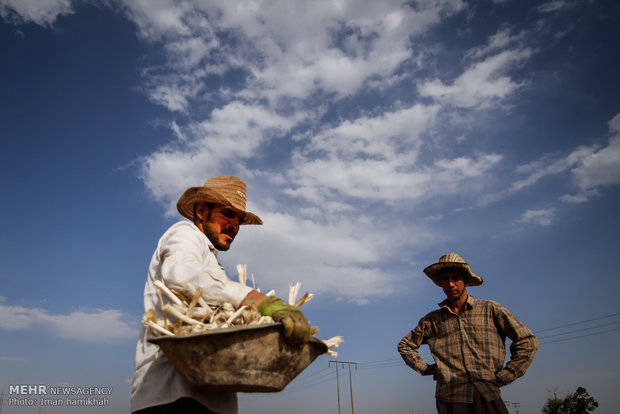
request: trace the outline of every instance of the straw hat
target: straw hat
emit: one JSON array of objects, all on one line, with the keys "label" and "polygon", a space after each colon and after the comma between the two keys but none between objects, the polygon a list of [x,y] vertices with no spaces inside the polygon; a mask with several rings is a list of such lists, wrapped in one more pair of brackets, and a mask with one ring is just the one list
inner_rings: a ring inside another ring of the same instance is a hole
[{"label": "straw hat", "polygon": [[471,269],[468,263],[467,263],[456,253],[449,253],[440,257],[439,262],[431,265],[424,269],[424,272],[436,285],[441,286],[438,273],[439,273],[440,269],[451,268],[455,268],[464,270],[467,277],[464,283],[469,286],[477,286],[483,283],[482,277],[474,273]]},{"label": "straw hat", "polygon": [[192,187],[186,190],[179,199],[177,203],[177,208],[179,213],[190,220],[193,220],[195,203],[200,202],[214,203],[231,207],[245,214],[240,223],[241,224],[263,224],[262,220],[253,213],[246,211],[246,183],[239,178],[234,176],[219,176],[208,179],[202,187]]}]

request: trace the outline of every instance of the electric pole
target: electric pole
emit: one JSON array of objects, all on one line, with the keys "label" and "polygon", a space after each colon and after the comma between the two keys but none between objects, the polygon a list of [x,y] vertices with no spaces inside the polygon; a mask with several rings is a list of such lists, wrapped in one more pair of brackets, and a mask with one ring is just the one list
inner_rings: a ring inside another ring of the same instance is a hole
[{"label": "electric pole", "polygon": [[340,404],[339,381],[339,373],[338,364],[342,365],[343,368],[346,363],[348,365],[349,373],[350,390],[351,406],[352,414],[354,414],[353,390],[352,385],[351,365],[355,365],[356,370],[357,368],[357,362],[339,361],[335,361],[329,361],[329,364],[334,363],[336,367],[337,381],[338,405],[338,414],[341,414]]},{"label": "electric pole", "polygon": [[335,362],[337,378],[337,391],[338,409],[338,414],[341,414],[340,402],[339,383],[339,378],[338,361],[329,361],[329,366],[331,366],[331,362]]}]

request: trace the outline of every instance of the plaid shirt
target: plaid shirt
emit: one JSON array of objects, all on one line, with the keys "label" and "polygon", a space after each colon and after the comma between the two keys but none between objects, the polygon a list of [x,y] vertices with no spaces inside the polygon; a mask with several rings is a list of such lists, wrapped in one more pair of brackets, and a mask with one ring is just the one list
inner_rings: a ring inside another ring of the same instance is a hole
[{"label": "plaid shirt", "polygon": [[[476,299],[468,296],[462,315],[458,315],[449,310],[447,300],[439,304],[441,308],[426,315],[419,322],[418,326],[402,339],[398,345],[398,350],[407,365],[423,374],[429,366],[418,354],[418,348],[423,344],[428,344],[436,364],[436,399],[447,402],[473,403],[474,386],[487,401],[501,398],[498,385],[506,385],[523,375],[531,363],[539,346],[538,340],[528,328],[497,302]],[[506,336],[513,341],[510,347],[511,359],[504,367],[506,354],[505,345]]]}]

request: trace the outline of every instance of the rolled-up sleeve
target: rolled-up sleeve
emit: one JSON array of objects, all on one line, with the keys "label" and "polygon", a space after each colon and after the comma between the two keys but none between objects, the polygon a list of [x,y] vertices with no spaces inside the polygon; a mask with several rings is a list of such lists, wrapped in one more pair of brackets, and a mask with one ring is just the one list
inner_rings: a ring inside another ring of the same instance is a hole
[{"label": "rolled-up sleeve", "polygon": [[404,338],[402,338],[398,345],[398,351],[405,363],[417,372],[422,373],[430,366],[420,357],[418,350],[421,345],[425,343],[425,332],[429,330],[425,328],[426,322],[421,319],[416,328],[408,333]]},{"label": "rolled-up sleeve", "polygon": [[495,322],[499,328],[506,336],[512,340],[510,348],[510,361],[495,375],[505,384],[510,384],[518,378],[524,375],[526,371],[533,361],[536,353],[539,348],[539,341],[529,329],[506,309],[499,304],[495,304],[496,308],[494,315]]}]

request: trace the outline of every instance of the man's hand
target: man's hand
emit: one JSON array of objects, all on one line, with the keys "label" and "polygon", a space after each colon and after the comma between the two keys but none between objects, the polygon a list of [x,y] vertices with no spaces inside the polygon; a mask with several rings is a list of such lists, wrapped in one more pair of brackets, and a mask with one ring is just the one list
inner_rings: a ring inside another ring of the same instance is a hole
[{"label": "man's hand", "polygon": [[300,309],[288,304],[281,299],[272,296],[268,296],[258,304],[258,310],[262,315],[271,316],[274,321],[283,323],[284,327],[284,333],[285,337],[289,343],[296,345],[305,343],[309,341],[311,330],[308,322]]},{"label": "man's hand", "polygon": [[428,376],[432,375],[434,380],[436,380],[437,379],[436,374],[436,365],[434,364],[430,365],[428,365],[424,372],[422,372],[423,377],[424,376]]}]

